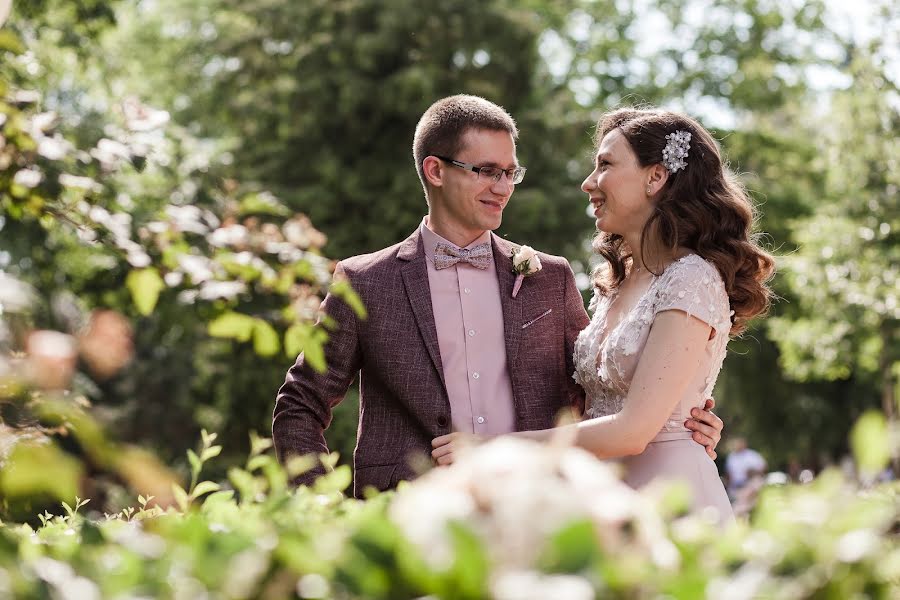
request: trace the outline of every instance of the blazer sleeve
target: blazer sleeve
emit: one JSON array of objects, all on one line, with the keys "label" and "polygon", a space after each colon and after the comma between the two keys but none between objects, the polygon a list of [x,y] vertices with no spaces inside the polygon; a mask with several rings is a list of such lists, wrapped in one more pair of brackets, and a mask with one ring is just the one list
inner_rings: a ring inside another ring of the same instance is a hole
[{"label": "blazer sleeve", "polygon": [[582,297],[577,287],[572,269],[566,261],[565,266],[564,300],[565,304],[565,354],[569,402],[580,416],[584,413],[585,405],[585,391],[572,379],[575,371],[574,356],[574,349],[576,340],[579,334],[588,324],[590,320],[585,309]]},{"label": "blazer sleeve", "polygon": [[[343,400],[349,386],[361,368],[361,354],[359,340],[359,322],[355,313],[343,300],[329,293],[322,303],[321,313],[332,319],[337,326],[329,332],[329,338],[324,347],[327,370],[323,373],[316,372],[306,361],[303,352],[298,356],[295,363],[288,371],[284,382],[277,394],[273,417],[273,441],[278,458],[284,465],[291,456],[325,453],[329,452],[324,436],[324,430],[331,424],[333,408]],[[311,484],[318,475],[324,474],[324,468],[320,464],[314,469],[294,479],[294,484]],[[335,271],[335,279],[345,276],[344,266],[338,262]],[[316,327],[323,327],[321,317]]]}]

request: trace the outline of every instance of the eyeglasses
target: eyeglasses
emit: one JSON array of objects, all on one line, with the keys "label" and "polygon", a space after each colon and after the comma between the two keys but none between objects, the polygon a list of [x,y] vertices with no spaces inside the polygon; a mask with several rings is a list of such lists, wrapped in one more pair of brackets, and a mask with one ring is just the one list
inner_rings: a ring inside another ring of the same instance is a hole
[{"label": "eyeglasses", "polygon": [[522,166],[504,170],[498,167],[486,166],[479,166],[455,160],[450,158],[434,155],[437,158],[460,168],[477,173],[479,177],[483,177],[490,180],[493,184],[499,182],[503,174],[505,173],[510,183],[515,184],[522,183],[527,169]]}]

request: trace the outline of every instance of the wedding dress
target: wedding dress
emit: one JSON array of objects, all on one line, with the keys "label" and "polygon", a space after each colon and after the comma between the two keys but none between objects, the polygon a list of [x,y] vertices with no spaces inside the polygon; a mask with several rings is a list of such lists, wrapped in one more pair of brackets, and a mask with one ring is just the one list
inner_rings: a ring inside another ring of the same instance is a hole
[{"label": "wedding dress", "polygon": [[683,426],[693,407],[703,407],[706,398],[710,397],[725,356],[731,326],[729,301],[720,275],[715,267],[697,255],[689,254],[673,262],[659,275],[654,277],[646,291],[611,331],[607,331],[607,314],[616,297],[616,291],[609,296],[595,295],[591,303],[592,321],[579,335],[575,345],[575,379],[586,391],[586,419],[615,414],[622,410],[656,313],[668,310],[677,310],[701,320],[714,328],[714,336],[707,342],[699,369],[662,429],[641,454],[617,459],[623,466],[625,481],[637,489],[657,479],[682,481],[690,487],[694,511],[714,507],[720,523],[733,520],[732,509],[714,463],[706,453],[704,447],[692,440],[692,432]]}]

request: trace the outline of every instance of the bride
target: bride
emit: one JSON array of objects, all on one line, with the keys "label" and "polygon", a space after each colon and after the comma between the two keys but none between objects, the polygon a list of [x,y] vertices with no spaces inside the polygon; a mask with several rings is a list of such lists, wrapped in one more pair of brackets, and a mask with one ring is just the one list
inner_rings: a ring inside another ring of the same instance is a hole
[{"label": "bride", "polygon": [[[771,294],[766,284],[774,272],[774,260],[756,244],[751,233],[754,213],[749,198],[724,165],[715,140],[697,121],[683,115],[660,110],[619,109],[603,116],[597,126],[598,147],[594,167],[581,186],[589,196],[598,231],[593,248],[607,260],[594,274],[593,318],[575,345],[576,380],[588,395],[585,420],[571,426],[575,443],[602,458],[620,458],[627,482],[638,489],[654,479],[679,480],[691,487],[694,509],[715,508],[722,523],[734,518],[715,465],[702,446],[694,443],[684,421],[710,397],[725,356],[729,337],[741,334],[750,319],[767,311]],[[449,464],[469,434],[453,433],[433,440],[433,455],[438,464]],[[556,430],[514,433],[535,440],[549,440]]]}]

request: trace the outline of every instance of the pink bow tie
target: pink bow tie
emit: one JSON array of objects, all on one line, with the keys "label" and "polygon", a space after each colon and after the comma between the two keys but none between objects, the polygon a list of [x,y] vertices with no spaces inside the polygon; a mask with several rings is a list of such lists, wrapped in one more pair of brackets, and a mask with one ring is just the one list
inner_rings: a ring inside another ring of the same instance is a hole
[{"label": "pink bow tie", "polygon": [[489,243],[482,243],[468,249],[460,249],[454,246],[442,242],[438,242],[434,254],[434,265],[437,270],[441,270],[449,267],[461,262],[466,262],[479,269],[487,269],[492,259],[492,251]]}]

